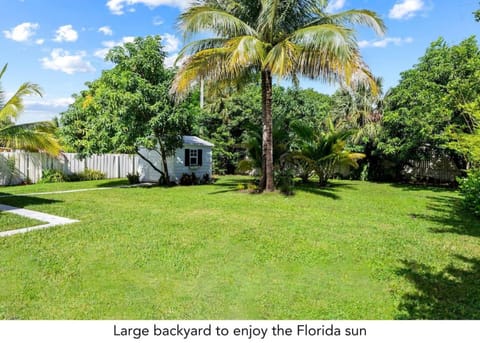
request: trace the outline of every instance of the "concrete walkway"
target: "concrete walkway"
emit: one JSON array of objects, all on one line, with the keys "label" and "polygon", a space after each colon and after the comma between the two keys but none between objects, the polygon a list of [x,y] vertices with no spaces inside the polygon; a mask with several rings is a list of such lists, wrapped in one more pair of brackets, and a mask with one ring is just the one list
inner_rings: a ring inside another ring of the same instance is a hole
[{"label": "concrete walkway", "polygon": [[52,215],[36,211],[13,207],[11,206],[0,204],[0,211],[3,211],[14,214],[41,221],[47,223],[41,225],[25,228],[13,230],[8,231],[0,232],[0,237],[5,237],[14,235],[48,228],[59,225],[64,225],[74,223],[79,221],[67,218]]}]

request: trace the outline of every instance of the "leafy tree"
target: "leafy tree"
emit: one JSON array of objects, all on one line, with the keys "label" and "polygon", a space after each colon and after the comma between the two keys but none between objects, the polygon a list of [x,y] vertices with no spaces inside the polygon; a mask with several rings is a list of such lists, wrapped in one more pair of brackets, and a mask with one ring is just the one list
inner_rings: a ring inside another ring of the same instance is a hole
[{"label": "leafy tree", "polygon": [[365,144],[374,140],[378,135],[381,128],[381,121],[383,114],[383,101],[382,80],[379,78],[375,78],[376,87],[375,91],[366,85],[357,85],[353,87],[344,86],[335,93],[332,98],[333,103],[332,114],[335,119],[341,127],[348,129],[354,129],[356,132],[353,138],[353,143],[358,144]]},{"label": "leafy tree", "polygon": [[272,111],[272,76],[296,80],[300,76],[323,79],[329,81],[350,81],[353,77],[359,82],[367,82],[371,80],[371,76],[360,56],[354,33],[351,24],[364,24],[374,29],[378,33],[383,33],[385,29],[383,22],[375,13],[367,10],[351,10],[340,13],[330,14],[325,11],[328,4],[327,0],[240,0],[234,1],[200,0],[182,14],[180,24],[188,37],[199,32],[210,31],[215,37],[195,41],[187,45],[180,54],[180,58],[190,55],[177,74],[171,93],[185,93],[191,86],[194,80],[204,80],[209,84],[224,82],[241,83],[257,73],[261,74],[262,116],[262,176],[261,189],[268,191],[274,191],[273,168]]},{"label": "leafy tree", "polygon": [[[25,82],[19,88],[9,99],[5,99],[3,91],[0,86],[0,146],[13,149],[20,149],[30,151],[42,151],[56,157],[60,152],[61,148],[55,136],[56,127],[53,122],[45,121],[33,123],[21,124],[15,124],[15,121],[24,109],[23,98],[30,95],[37,95],[42,96],[41,88],[36,84]],[[0,70],[0,80],[6,71],[7,65]]]},{"label": "leafy tree", "polygon": [[437,154],[446,154],[452,157],[460,168],[468,167],[468,159],[463,152],[472,148],[465,138],[477,139],[478,133],[478,120],[476,103],[480,95],[480,84],[478,80],[480,76],[480,52],[475,38],[471,37],[454,46],[450,46],[441,38],[431,44],[425,54],[413,68],[401,74],[401,82],[390,91],[386,98],[386,106],[383,119],[384,129],[379,147],[390,158],[397,161],[397,170],[401,170],[403,165],[414,159],[420,159]]},{"label": "leafy tree", "polygon": [[[254,158],[260,158],[258,168],[261,168],[262,131],[261,126],[261,98],[260,85],[253,83],[237,92],[228,93],[221,96],[217,95],[208,98],[206,104],[206,114],[199,119],[200,125],[199,129],[202,134],[215,144],[213,151],[214,165],[218,172],[234,173],[240,161],[244,160],[246,153],[246,148],[251,151],[252,144],[258,145],[260,154]],[[278,86],[274,86],[272,107],[273,117],[274,164],[275,168],[280,164],[275,153],[276,140],[281,136],[289,140],[291,135],[289,126],[293,120],[302,120],[313,125],[320,124],[330,111],[331,100],[329,96],[317,92],[311,89],[285,88]],[[275,134],[275,130],[286,131],[279,136]],[[279,146],[286,142],[278,142]]]},{"label": "leafy tree", "polygon": [[364,85],[357,85],[352,87],[342,86],[332,97],[333,104],[332,109],[332,116],[337,126],[347,130],[354,130],[354,134],[349,139],[348,144],[353,150],[365,153],[366,157],[360,162],[363,167],[360,177],[367,178],[374,178],[380,168],[382,169],[380,158],[376,152],[376,148],[379,136],[382,129],[383,108],[384,100],[383,102],[382,80],[375,77],[376,87],[375,91]]},{"label": "leafy tree", "polygon": [[[61,117],[62,133],[68,145],[75,147],[78,152],[84,155],[111,152],[135,152],[161,174],[164,182],[168,182],[169,176],[167,158],[174,154],[175,150],[183,145],[182,135],[192,133],[195,117],[199,110],[198,105],[190,101],[176,104],[170,99],[168,94],[175,71],[164,67],[165,53],[162,49],[160,36],[151,36],[144,38],[136,38],[133,42],[111,49],[105,59],[115,64],[111,70],[104,71],[99,79],[87,84],[88,89],[76,96],[75,101]],[[140,153],[141,146],[157,151],[162,160],[163,168],[157,168],[154,163]]]},{"label": "leafy tree", "polygon": [[480,9],[473,12],[474,17],[477,22],[480,22]]}]

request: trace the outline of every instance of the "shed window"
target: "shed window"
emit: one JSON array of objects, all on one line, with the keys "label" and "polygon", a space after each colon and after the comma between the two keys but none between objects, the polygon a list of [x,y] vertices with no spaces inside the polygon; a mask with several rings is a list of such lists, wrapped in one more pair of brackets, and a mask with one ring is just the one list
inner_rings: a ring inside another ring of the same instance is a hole
[{"label": "shed window", "polygon": [[185,149],[185,166],[191,166],[193,167],[198,166],[202,166],[203,162],[203,153],[202,149]]}]

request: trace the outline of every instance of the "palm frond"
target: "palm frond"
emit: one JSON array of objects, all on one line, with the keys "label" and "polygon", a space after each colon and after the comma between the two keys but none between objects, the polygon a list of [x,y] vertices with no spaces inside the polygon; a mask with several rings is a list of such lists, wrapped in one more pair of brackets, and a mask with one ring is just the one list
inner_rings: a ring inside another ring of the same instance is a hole
[{"label": "palm frond", "polygon": [[254,36],[240,36],[226,40],[222,46],[201,50],[190,56],[179,70],[174,80],[170,94],[179,99],[200,80],[204,80],[207,84],[214,83],[225,82],[228,84],[232,82],[238,83],[246,78],[250,80],[250,71],[253,69],[258,70],[261,66],[266,54],[266,49],[265,44]]},{"label": "palm frond", "polygon": [[257,26],[257,30],[261,39],[267,42],[272,42],[275,31],[275,25],[278,18],[277,14],[279,7],[280,0],[261,0],[262,9],[258,17]]},{"label": "palm frond", "polygon": [[208,31],[212,32],[219,37],[232,37],[244,35],[255,35],[255,30],[246,23],[237,17],[221,9],[208,6],[192,6],[180,15],[180,26],[184,33],[186,39],[199,32]]},{"label": "palm frond", "polygon": [[56,128],[52,122],[39,122],[37,123],[31,123],[16,125],[12,125],[6,126],[0,129],[0,144],[1,146],[13,149],[20,149],[28,151],[42,151],[56,157],[61,151],[61,147],[58,141],[53,134]]},{"label": "palm frond", "polygon": [[228,40],[229,39],[223,38],[206,38],[208,39],[203,39],[191,42],[187,44],[181,49],[179,53],[176,62],[186,57],[201,51],[204,50],[223,47]]},{"label": "palm frond", "polygon": [[22,112],[24,108],[23,97],[26,96],[36,94],[42,96],[42,92],[40,87],[36,84],[27,82],[22,84],[16,92],[0,109],[0,120],[4,120],[10,118],[15,118]]},{"label": "palm frond", "polygon": [[1,79],[5,72],[8,66],[8,64],[5,64],[2,68],[2,70],[0,72],[0,79]]},{"label": "palm frond", "polygon": [[263,66],[265,68],[267,68],[272,71],[272,73],[281,77],[290,76],[294,76],[297,70],[297,66],[299,57],[300,48],[295,44],[287,39],[286,39],[274,46],[269,52],[265,59]]},{"label": "palm frond", "polygon": [[226,48],[231,51],[229,58],[228,68],[238,72],[239,69],[243,69],[250,66],[261,66],[266,55],[266,44],[255,37],[251,36],[241,36],[230,39],[225,45]]},{"label": "palm frond", "polygon": [[375,12],[368,10],[362,9],[364,10],[349,10],[329,15],[328,20],[332,23],[342,25],[348,24],[357,25],[361,25],[366,26],[374,30],[376,34],[381,36],[385,34],[387,28],[383,21]]}]

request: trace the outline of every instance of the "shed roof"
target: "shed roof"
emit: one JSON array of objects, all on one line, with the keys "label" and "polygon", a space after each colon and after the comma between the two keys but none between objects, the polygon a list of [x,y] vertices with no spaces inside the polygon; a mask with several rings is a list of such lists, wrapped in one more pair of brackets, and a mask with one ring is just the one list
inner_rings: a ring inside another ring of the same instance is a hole
[{"label": "shed roof", "polygon": [[183,141],[184,145],[192,145],[203,146],[212,147],[215,145],[211,143],[200,138],[196,136],[183,136]]}]

